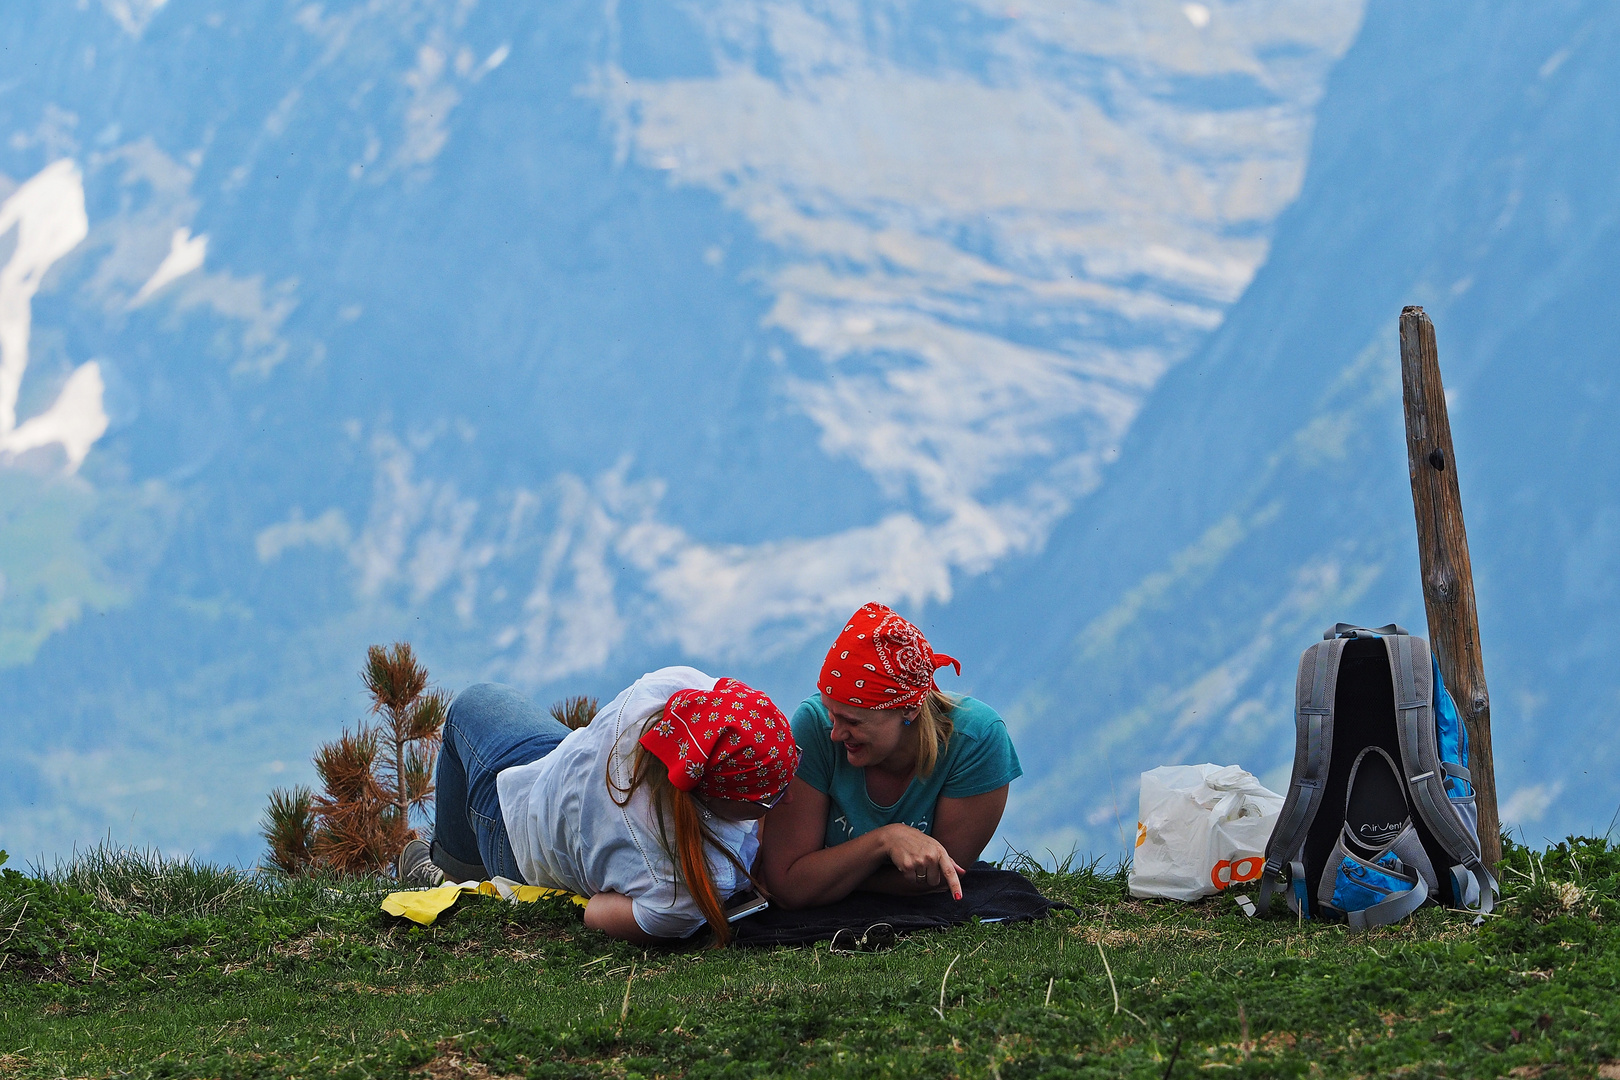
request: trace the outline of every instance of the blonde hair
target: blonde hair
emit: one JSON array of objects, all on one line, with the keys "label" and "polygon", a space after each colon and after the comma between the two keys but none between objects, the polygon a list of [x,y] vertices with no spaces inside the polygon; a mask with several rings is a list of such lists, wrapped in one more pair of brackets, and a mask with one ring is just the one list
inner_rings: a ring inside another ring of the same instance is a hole
[{"label": "blonde hair", "polygon": [[[714,834],[705,822],[707,811],[699,806],[696,796],[673,786],[664,762],[638,743],[635,751],[630,782],[623,787],[613,779],[611,764],[606,774],[610,797],[620,808],[626,806],[637,789],[645,786],[652,802],[659,831],[659,843],[677,871],[676,884],[684,884],[713,931],[713,944],[717,947],[727,944],[731,937],[730,925],[705,855],[705,848],[711,846],[720,852],[739,872],[758,888],[758,883],[740,861]],[[662,715],[661,710],[648,721],[655,724]],[[669,826],[673,823],[673,839]]]},{"label": "blonde hair", "polygon": [[940,755],[945,752],[954,729],[954,724],[951,714],[958,701],[937,689],[926,694],[920,703],[917,716],[914,722],[918,733],[918,754],[916,766],[916,775],[923,778],[931,775]]}]

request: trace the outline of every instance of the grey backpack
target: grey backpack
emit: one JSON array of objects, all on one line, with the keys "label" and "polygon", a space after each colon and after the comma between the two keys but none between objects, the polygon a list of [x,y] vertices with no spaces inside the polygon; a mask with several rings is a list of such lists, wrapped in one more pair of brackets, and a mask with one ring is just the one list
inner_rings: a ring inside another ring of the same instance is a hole
[{"label": "grey backpack", "polygon": [[1374,630],[1340,623],[1301,656],[1296,685],[1296,749],[1290,788],[1265,854],[1259,908],[1264,913],[1276,891],[1284,890],[1291,910],[1301,917],[1343,917],[1357,930],[1397,922],[1428,902],[1489,913],[1498,885],[1481,859],[1474,794],[1467,765],[1467,733],[1425,640],[1392,623]]}]

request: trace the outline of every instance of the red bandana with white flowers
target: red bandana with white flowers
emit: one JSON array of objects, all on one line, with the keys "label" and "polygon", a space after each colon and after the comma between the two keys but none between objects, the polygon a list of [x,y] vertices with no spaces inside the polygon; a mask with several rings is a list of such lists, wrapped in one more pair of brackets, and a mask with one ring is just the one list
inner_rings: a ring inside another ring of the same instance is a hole
[{"label": "red bandana with white flowers", "polygon": [[638,741],[667,766],[671,783],[677,788],[715,798],[766,803],[789,784],[801,756],[785,716],[768,697],[734,678],[721,678],[711,690],[682,689],[668,699],[663,714]]},{"label": "red bandana with white flowers", "polygon": [[951,664],[960,675],[960,664],[950,656],[934,652],[916,626],[886,606],[874,602],[866,604],[853,615],[826,656],[818,685],[823,695],[852,706],[871,709],[907,708],[918,704],[930,692],[938,689],[933,675],[938,668]]}]

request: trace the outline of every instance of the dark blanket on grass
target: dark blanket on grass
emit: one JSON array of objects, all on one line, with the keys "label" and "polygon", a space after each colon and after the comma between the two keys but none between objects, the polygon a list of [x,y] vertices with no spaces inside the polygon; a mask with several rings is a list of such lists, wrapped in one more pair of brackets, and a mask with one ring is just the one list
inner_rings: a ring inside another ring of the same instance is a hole
[{"label": "dark blanket on grass", "polygon": [[840,902],[817,907],[789,910],[773,907],[733,925],[734,942],[741,945],[774,946],[829,940],[843,948],[878,948],[893,942],[894,934],[961,924],[977,918],[982,921],[1019,922],[1043,918],[1055,909],[1072,909],[1071,905],[1043,897],[1022,874],[981,864],[961,875],[963,898],[957,902],[947,892],[908,897],[858,891]]}]

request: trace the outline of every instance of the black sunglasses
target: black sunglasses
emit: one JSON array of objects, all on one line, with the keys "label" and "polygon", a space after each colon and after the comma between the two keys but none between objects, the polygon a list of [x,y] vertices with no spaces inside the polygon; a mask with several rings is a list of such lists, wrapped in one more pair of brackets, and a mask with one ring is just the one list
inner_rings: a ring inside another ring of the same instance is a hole
[{"label": "black sunglasses", "polygon": [[788,785],[786,785],[767,800],[759,800],[755,801],[755,805],[759,805],[768,811],[780,803],[787,793],[788,789]]}]

